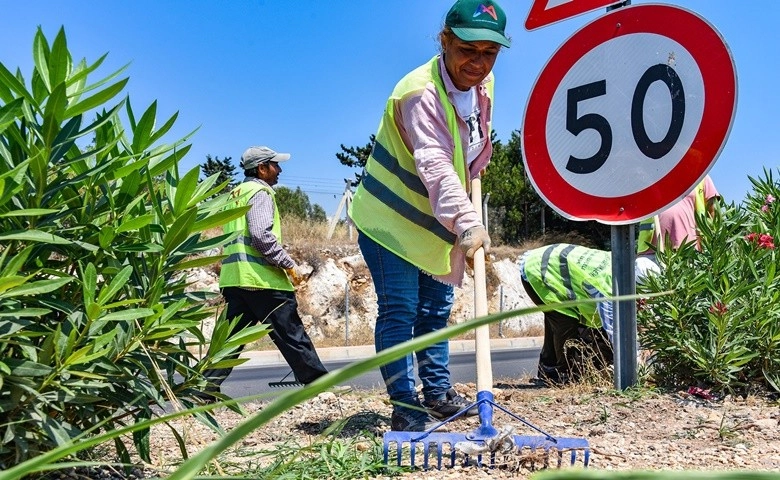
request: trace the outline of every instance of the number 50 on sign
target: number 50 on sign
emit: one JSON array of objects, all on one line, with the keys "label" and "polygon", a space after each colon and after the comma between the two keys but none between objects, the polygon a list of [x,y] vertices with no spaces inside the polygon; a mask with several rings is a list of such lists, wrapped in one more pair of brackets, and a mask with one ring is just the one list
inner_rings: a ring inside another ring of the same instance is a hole
[{"label": "number 50 on sign", "polygon": [[618,9],[585,26],[565,42],[551,58],[540,74],[529,97],[522,129],[523,155],[527,173],[537,191],[550,205],[567,218],[598,221],[609,224],[627,224],[647,218],[676,202],[704,177],[722,149],[733,121],[736,104],[736,77],[734,64],[727,46],[716,30],[700,17],[689,11],[668,5],[639,5]]}]

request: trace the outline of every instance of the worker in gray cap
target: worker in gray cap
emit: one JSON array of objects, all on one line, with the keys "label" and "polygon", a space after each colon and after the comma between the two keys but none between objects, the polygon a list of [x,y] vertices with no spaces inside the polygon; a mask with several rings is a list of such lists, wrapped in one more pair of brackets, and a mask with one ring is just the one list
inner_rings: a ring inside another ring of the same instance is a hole
[{"label": "worker in gray cap", "polygon": [[[273,188],[282,170],[280,163],[289,160],[290,154],[277,152],[265,146],[252,146],[242,154],[241,163],[246,179],[231,192],[236,206],[251,206],[246,215],[229,222],[223,228],[225,234],[240,232],[239,236],[225,247],[219,284],[227,306],[226,319],[230,321],[241,316],[232,334],[262,321],[272,326],[269,335],[291,368],[297,383],[306,384],[327,373],[298,314],[294,286],[301,278],[300,268],[283,247],[279,214]],[[213,401],[222,383],[233,368],[222,368],[203,372],[211,383],[205,392],[198,395],[204,401]]]}]

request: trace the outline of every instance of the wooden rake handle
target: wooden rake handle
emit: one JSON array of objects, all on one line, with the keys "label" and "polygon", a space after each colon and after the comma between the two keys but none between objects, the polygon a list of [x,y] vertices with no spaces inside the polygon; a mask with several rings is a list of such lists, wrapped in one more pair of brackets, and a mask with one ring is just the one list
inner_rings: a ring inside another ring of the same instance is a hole
[{"label": "wooden rake handle", "polygon": [[[491,358],[489,324],[475,328],[475,347],[476,363],[477,391],[492,391],[492,383],[493,385]],[[485,253],[483,248],[479,248],[474,255],[474,289],[475,317],[482,317],[488,315],[488,310],[486,286]],[[481,179],[477,177],[471,181],[471,202],[480,219],[483,218],[482,206]]]}]

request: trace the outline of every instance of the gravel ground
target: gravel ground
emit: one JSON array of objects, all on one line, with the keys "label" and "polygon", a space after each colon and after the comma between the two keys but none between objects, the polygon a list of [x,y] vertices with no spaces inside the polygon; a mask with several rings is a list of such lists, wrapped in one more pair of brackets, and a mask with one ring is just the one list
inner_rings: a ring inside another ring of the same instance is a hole
[{"label": "gravel ground", "polygon": [[[768,470],[780,472],[780,402],[776,399],[761,397],[729,397],[713,400],[702,398],[703,394],[646,392],[640,395],[620,394],[611,389],[588,386],[561,388],[536,387],[525,383],[502,383],[494,389],[496,403],[555,436],[588,438],[591,448],[590,468],[608,470],[648,469],[655,470]],[[340,436],[348,438],[363,430],[380,436],[387,430],[391,408],[385,401],[383,392],[355,391],[339,395],[327,392],[301,405],[292,408],[243,440],[234,453],[235,460],[221,460],[225,472],[248,460],[247,452],[265,450],[292,438],[306,445],[335,421],[349,419]],[[532,455],[512,459],[511,465],[492,470],[473,467],[462,467],[407,473],[399,478],[443,479],[448,478],[527,478],[531,471],[528,465]],[[167,427],[159,427],[152,434],[153,468],[164,469],[179,461],[180,455],[174,438]],[[218,435],[190,418],[175,426],[185,440],[191,453],[215,440]],[[498,428],[515,425],[517,434],[532,435],[532,431],[496,408],[493,423]],[[457,419],[449,424],[451,432],[468,432],[479,426],[478,418]],[[225,408],[215,410],[216,417],[227,430],[240,421],[240,416]],[[476,398],[475,384],[460,384],[455,387],[469,398]],[[263,407],[263,402],[244,405],[250,414]],[[583,468],[579,461],[573,468]]]}]

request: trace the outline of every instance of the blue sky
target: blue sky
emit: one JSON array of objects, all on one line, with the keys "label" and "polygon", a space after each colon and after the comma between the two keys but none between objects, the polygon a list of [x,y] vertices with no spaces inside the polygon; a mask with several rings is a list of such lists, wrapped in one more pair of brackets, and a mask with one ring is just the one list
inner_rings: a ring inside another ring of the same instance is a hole
[{"label": "blue sky", "polygon": [[[179,117],[169,142],[199,127],[182,167],[189,169],[204,161],[206,155],[232,157],[236,165],[245,147],[262,144],[293,155],[281,174],[280,183],[292,188],[299,186],[330,215],[335,211],[344,189],[344,178],[353,178],[353,170],[341,165],[335,157],[340,145],[363,146],[375,131],[387,96],[399,78],[437,53],[436,37],[452,0],[327,0],[301,0],[297,2],[245,1],[67,1],[38,0],[21,5],[7,1],[0,29],[0,61],[12,70],[19,66],[28,81],[31,69],[33,36],[39,24],[50,41],[64,25],[72,55],[92,61],[108,52],[103,75],[129,62],[127,92],[137,112],[158,99],[158,119],[160,123],[178,110]],[[714,182],[727,201],[741,201],[750,187],[748,176],[759,176],[765,166],[776,170],[780,98],[778,63],[780,2],[773,0],[681,0],[671,3],[699,13],[721,33],[732,52],[738,75],[737,111],[728,141],[710,172]],[[539,72],[558,47],[575,31],[606,12],[602,9],[529,32],[523,27],[532,0],[502,0],[514,46],[500,54],[494,71],[497,79],[494,127],[500,139],[506,141],[513,130],[520,130],[527,98]]]}]

